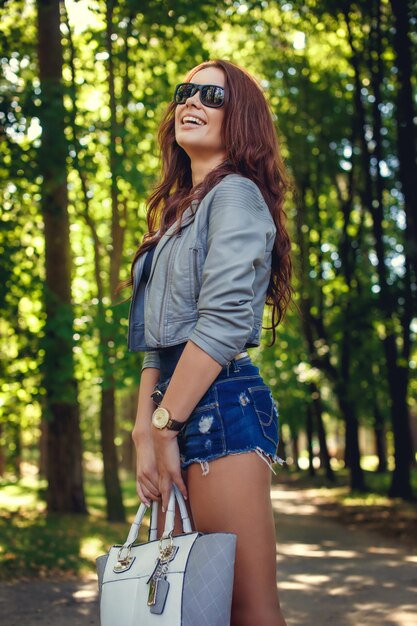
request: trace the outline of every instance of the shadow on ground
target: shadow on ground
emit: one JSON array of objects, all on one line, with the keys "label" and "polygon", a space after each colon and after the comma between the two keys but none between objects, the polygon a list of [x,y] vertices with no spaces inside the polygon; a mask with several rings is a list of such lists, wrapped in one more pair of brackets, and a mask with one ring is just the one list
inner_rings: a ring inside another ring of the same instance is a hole
[{"label": "shadow on ground", "polygon": [[0,583],[0,623],[10,626],[83,626],[91,625],[99,626],[97,594],[97,583],[93,578],[82,582],[70,581],[53,582],[49,580],[33,580],[10,584]]},{"label": "shadow on ground", "polygon": [[406,548],[373,532],[350,529],[321,515],[313,503],[313,490],[274,485],[272,493],[277,532],[277,578],[281,601],[289,626],[310,626],[311,624],[341,626],[415,626],[417,622],[417,555],[408,552]]}]

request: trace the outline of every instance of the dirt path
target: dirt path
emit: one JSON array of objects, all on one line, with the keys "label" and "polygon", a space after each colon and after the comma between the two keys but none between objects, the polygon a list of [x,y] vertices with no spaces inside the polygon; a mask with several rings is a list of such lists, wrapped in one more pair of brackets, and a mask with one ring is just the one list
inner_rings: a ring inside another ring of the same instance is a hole
[{"label": "dirt path", "polygon": [[275,486],[272,494],[277,523],[277,577],[282,606],[289,626],[417,626],[417,555],[374,532],[353,530],[319,514],[311,499],[309,490],[295,490]]},{"label": "dirt path", "polygon": [[[272,495],[277,525],[277,560],[278,582],[281,600],[289,626],[417,626],[417,555],[374,533],[350,529],[320,515],[310,498],[310,492],[285,486],[274,486]],[[94,578],[81,582],[32,581],[0,586],[0,623],[10,626],[76,626],[99,625],[96,589],[96,582]]]}]

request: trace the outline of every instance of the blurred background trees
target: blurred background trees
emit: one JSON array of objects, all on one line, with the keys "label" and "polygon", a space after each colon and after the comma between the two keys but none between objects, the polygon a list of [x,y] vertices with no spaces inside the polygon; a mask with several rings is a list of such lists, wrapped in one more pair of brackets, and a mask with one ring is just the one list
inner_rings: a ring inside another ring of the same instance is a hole
[{"label": "blurred background trees", "polygon": [[130,432],[135,414],[141,355],[126,352],[128,291],[116,296],[115,286],[129,275],[131,259],[146,230],[145,200],[159,174],[156,132],[164,108],[187,70],[205,59],[222,57],[242,65],[258,77],[271,104],[286,162],[295,181],[295,191],[286,208],[294,249],[296,299],[302,315],[290,309],[273,348],[268,348],[269,332],[264,332],[264,346],[251,352],[275,394],[281,421],[281,453],[291,465],[314,473],[321,466],[330,480],[341,466],[348,467],[352,489],[366,489],[365,469],[391,472],[390,496],[412,497],[410,469],[415,463],[416,443],[417,224],[415,126],[416,2],[395,0],[218,2],[115,0],[39,0],[35,3],[18,0],[1,3],[1,99],[0,112],[1,250],[0,473],[17,477],[29,466],[48,478],[47,500],[50,510],[84,512],[81,454],[84,468],[103,473],[108,519],[123,520],[125,514],[118,470],[134,471]]}]

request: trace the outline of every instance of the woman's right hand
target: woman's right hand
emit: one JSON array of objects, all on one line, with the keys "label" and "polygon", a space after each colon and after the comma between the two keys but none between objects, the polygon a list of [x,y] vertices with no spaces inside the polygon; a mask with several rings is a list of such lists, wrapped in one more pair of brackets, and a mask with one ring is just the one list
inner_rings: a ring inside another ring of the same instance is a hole
[{"label": "woman's right hand", "polygon": [[148,433],[132,434],[136,449],[136,485],[137,493],[141,501],[150,507],[151,500],[156,500],[161,501],[161,495],[159,489],[159,478],[155,454],[154,444],[151,432]]}]

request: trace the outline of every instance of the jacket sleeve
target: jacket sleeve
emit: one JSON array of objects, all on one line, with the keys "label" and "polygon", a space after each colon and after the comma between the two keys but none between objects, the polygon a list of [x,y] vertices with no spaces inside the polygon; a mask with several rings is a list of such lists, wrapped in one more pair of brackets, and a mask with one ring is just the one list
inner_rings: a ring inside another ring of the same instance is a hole
[{"label": "jacket sleeve", "polygon": [[142,365],[141,372],[146,368],[149,367],[160,369],[160,359],[158,351],[146,351],[145,354]]},{"label": "jacket sleeve", "polygon": [[254,318],[252,302],[254,296],[253,287],[256,264],[264,261],[268,238],[274,235],[275,227],[266,204],[257,186],[248,179],[238,176],[221,181],[213,196],[208,223],[207,252],[203,267],[201,288],[198,303],[198,319],[196,325],[189,338],[224,367],[244,348],[253,327]]}]

